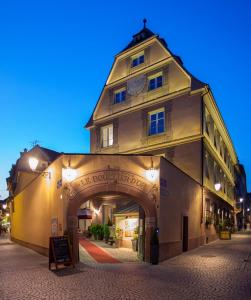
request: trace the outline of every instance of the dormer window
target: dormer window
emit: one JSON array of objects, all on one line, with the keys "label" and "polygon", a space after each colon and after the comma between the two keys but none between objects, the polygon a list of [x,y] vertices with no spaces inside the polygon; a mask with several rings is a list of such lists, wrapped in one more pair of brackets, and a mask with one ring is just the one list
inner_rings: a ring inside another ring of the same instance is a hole
[{"label": "dormer window", "polygon": [[124,88],[122,89],[116,90],[114,93],[114,104],[120,103],[125,101],[126,99],[126,89]]},{"label": "dormer window", "polygon": [[144,63],[144,52],[140,52],[142,53],[138,53],[138,54],[131,57],[131,66],[132,68]]},{"label": "dormer window", "polygon": [[161,71],[160,73],[158,73],[152,76],[148,77],[148,90],[150,91],[156,89],[160,87],[162,87],[163,83],[163,76]]}]

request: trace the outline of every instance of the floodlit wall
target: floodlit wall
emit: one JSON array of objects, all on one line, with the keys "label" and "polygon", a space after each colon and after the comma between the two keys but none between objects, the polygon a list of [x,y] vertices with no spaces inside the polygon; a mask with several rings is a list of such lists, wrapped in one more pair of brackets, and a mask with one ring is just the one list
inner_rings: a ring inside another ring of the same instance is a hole
[{"label": "floodlit wall", "polygon": [[[14,198],[14,203],[11,215],[11,238],[21,243],[34,249],[43,254],[48,254],[49,238],[51,235],[51,219],[57,217],[58,221],[58,234],[63,235],[63,228],[62,221],[63,223],[62,200],[60,197],[61,191],[57,187],[57,182],[60,177],[61,167],[61,160],[60,158],[48,167],[47,171],[51,171],[51,179],[46,178],[42,175],[37,176],[34,180],[27,184],[25,179],[19,181],[19,193]],[[24,178],[28,175],[22,172],[19,176]],[[22,182],[26,182],[24,186],[22,186]]]},{"label": "floodlit wall", "polygon": [[160,232],[159,236],[160,240],[160,260],[166,259],[179,254],[182,253],[183,229],[183,216],[188,216],[188,250],[192,249],[199,246],[204,242],[204,238],[202,235],[202,228],[201,224],[202,216],[202,188],[198,183],[162,158],[161,160],[160,177],[160,196],[159,219],[159,224]]}]

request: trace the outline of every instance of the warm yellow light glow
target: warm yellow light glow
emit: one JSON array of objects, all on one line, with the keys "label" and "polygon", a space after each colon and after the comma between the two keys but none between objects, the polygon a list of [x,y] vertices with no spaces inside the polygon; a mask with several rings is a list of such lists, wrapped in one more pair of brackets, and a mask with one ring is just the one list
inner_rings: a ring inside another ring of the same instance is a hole
[{"label": "warm yellow light glow", "polygon": [[65,168],[64,169],[63,167],[62,172],[63,179],[69,182],[73,181],[76,178],[77,174],[76,170],[69,167]]},{"label": "warm yellow light glow", "polygon": [[9,217],[9,213],[6,213],[6,217]]},{"label": "warm yellow light glow", "polygon": [[37,159],[34,157],[30,157],[29,160],[29,165],[31,170],[34,171],[35,171],[38,165],[38,161],[39,163],[38,159]]},{"label": "warm yellow light glow", "polygon": [[215,183],[215,190],[218,191],[221,189],[221,183],[217,182],[219,183]]},{"label": "warm yellow light glow", "polygon": [[99,215],[100,211],[100,209],[95,209],[94,207],[94,213],[97,215]]},{"label": "warm yellow light glow", "polygon": [[2,206],[4,210],[5,209],[7,208],[7,204],[3,204]]},{"label": "warm yellow light glow", "polygon": [[158,170],[157,170],[153,168],[149,168],[151,169],[146,170],[146,178],[150,181],[155,181],[157,179],[158,175]]}]

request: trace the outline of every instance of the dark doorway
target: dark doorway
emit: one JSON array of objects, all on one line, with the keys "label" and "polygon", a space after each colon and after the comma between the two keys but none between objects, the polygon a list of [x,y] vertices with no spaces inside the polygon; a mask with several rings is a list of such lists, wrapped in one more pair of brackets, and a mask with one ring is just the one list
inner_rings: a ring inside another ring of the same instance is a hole
[{"label": "dark doorway", "polygon": [[188,250],[188,216],[183,216],[183,252],[189,251]]}]

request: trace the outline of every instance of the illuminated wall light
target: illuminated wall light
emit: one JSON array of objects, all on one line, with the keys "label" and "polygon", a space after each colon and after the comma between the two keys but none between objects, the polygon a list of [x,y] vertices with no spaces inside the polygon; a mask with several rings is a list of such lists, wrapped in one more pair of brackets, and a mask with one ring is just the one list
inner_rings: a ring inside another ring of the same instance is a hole
[{"label": "illuminated wall light", "polygon": [[146,178],[150,181],[155,181],[157,179],[158,175],[158,170],[157,170],[153,168],[148,169],[150,170],[146,170]]},{"label": "illuminated wall light", "polygon": [[77,176],[77,174],[76,170],[71,168],[72,167],[66,167],[68,168],[63,168],[62,171],[62,175],[63,179],[69,182],[73,181]]},{"label": "illuminated wall light", "polygon": [[4,210],[7,208],[7,204],[3,204],[2,206]]},{"label": "illuminated wall light", "polygon": [[243,198],[240,198],[240,203],[244,202],[243,201]]},{"label": "illuminated wall light", "polygon": [[94,213],[97,215],[99,215],[100,211],[100,209],[95,209],[94,207]]},{"label": "illuminated wall light", "polygon": [[214,186],[216,191],[219,191],[221,188],[221,183],[217,182],[217,184],[216,182]]},{"label": "illuminated wall light", "polygon": [[42,172],[38,171],[36,171],[39,161],[38,159],[34,157],[30,157],[28,161],[30,169],[34,172],[39,173],[37,174],[42,174],[46,179],[50,180],[51,178],[51,171]]},{"label": "illuminated wall light", "polygon": [[61,199],[63,199],[63,195],[61,193],[60,198]]},{"label": "illuminated wall light", "polygon": [[8,213],[6,213],[6,217],[9,217],[10,214]]},{"label": "illuminated wall light", "polygon": [[33,171],[35,171],[38,165],[38,161],[39,162],[37,158],[33,157],[30,157],[28,161],[29,163],[30,169]]},{"label": "illuminated wall light", "polygon": [[147,180],[151,181],[155,181],[158,177],[159,171],[153,167],[153,161],[151,157],[151,167],[147,170],[146,171],[145,175],[147,179]]}]

